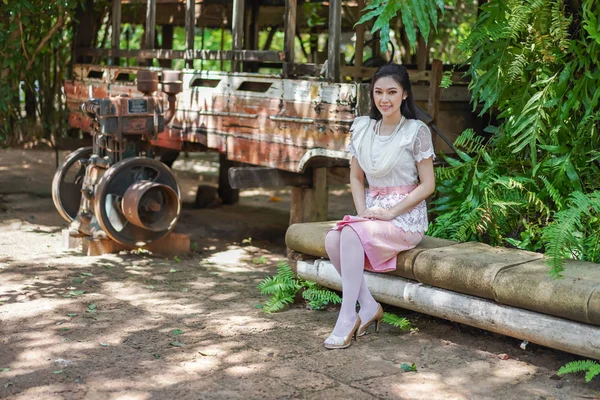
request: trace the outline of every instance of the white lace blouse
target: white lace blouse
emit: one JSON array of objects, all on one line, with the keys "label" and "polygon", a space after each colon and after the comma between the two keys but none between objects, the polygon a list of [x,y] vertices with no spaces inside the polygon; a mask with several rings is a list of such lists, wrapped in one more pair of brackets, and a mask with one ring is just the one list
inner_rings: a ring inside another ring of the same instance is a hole
[{"label": "white lace blouse", "polygon": [[[431,134],[428,126],[419,120],[408,120],[398,133],[404,137],[399,146],[397,160],[391,171],[387,174],[379,178],[365,174],[370,187],[397,187],[418,184],[418,172],[416,164],[426,158],[435,157]],[[424,200],[410,211],[400,215],[393,220],[394,224],[406,231],[415,232],[425,232],[428,226],[426,204]],[[358,152],[361,148],[360,141],[364,138],[370,136],[365,134],[368,129],[374,130],[376,121],[367,117],[357,117],[350,129],[351,135],[347,150],[352,156],[358,159]],[[398,193],[377,194],[376,192],[367,190],[366,203],[367,209],[376,206],[388,209],[399,203],[407,195]],[[371,158],[376,160],[382,153],[384,148],[389,145],[390,137],[376,135],[371,146]]]}]

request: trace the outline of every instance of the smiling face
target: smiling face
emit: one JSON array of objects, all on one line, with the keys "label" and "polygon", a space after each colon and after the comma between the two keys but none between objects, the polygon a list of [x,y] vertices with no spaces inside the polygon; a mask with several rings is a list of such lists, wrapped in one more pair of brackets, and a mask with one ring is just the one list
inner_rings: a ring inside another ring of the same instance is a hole
[{"label": "smiling face", "polygon": [[402,87],[390,76],[379,78],[374,84],[373,91],[373,100],[382,117],[386,119],[393,117],[399,116],[402,102],[406,97],[406,95]]}]

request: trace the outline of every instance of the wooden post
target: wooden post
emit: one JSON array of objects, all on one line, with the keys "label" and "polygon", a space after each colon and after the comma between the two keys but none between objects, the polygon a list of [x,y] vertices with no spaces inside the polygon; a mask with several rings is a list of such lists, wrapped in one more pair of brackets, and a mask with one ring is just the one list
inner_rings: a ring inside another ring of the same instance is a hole
[{"label": "wooden post", "polygon": [[[293,64],[294,62],[295,37],[296,31],[296,22],[297,4],[297,0],[286,0],[285,5],[284,30],[284,44],[285,62]],[[285,77],[287,77],[287,73],[284,71]]]},{"label": "wooden post", "polygon": [[[365,37],[365,24],[361,24],[356,27],[356,47],[354,64],[356,73],[354,79],[356,81],[362,81],[362,78],[360,74],[360,70],[363,64],[364,43]],[[362,14],[362,11],[365,6],[364,0],[358,0],[358,10],[359,8],[358,20]]]},{"label": "wooden post", "polygon": [[289,225],[297,223],[302,223],[304,216],[304,207],[303,196],[305,188],[293,186],[291,191],[291,195],[290,216]]},{"label": "wooden post", "polygon": [[340,47],[341,25],[342,20],[341,17],[341,0],[331,0],[329,3],[329,27],[328,32],[329,38],[327,69],[327,80],[331,82],[340,82]]},{"label": "wooden post", "polygon": [[[186,34],[185,39],[185,45],[186,51],[190,52],[194,50],[195,26],[195,0],[186,0],[185,19],[185,30]],[[193,61],[194,60],[190,59],[185,62],[187,68],[193,68]]]},{"label": "wooden post", "polygon": [[[232,31],[232,35],[233,47],[232,45],[234,51],[243,49],[244,20],[244,10],[245,0],[233,0]],[[238,56],[234,54],[232,64],[232,72],[240,72],[240,61],[237,60]]]},{"label": "wooden post", "polygon": [[[170,24],[162,26],[162,41],[160,44],[160,49],[166,49],[171,50],[173,47],[173,40],[174,26]],[[172,60],[168,59],[159,59],[159,65],[163,68],[172,68]]]},{"label": "wooden post", "polygon": [[[112,9],[112,30],[111,47],[113,51],[119,50],[120,44],[121,18],[121,0],[113,0]],[[114,57],[112,60],[113,65],[119,65],[120,61],[118,57]]]},{"label": "wooden post", "polygon": [[314,211],[313,221],[326,221],[328,214],[328,197],[327,174],[327,168],[314,168],[313,171],[314,204]]},{"label": "wooden post", "polygon": [[[145,49],[153,49],[155,41],[155,33],[156,11],[156,0],[147,0],[146,20],[145,33]],[[152,59],[146,61],[149,66],[152,65]]]},{"label": "wooden post", "polygon": [[312,187],[301,187],[293,186],[291,194],[290,221],[290,225],[296,223],[326,221],[328,213],[328,197],[327,174],[327,168],[313,168],[313,180]]},{"label": "wooden post", "polygon": [[417,70],[422,71],[426,70],[428,58],[428,47],[423,37],[419,32],[416,55],[417,59]]},{"label": "wooden post", "polygon": [[219,156],[219,170],[218,193],[219,198],[221,198],[223,204],[229,204],[229,205],[237,203],[239,200],[239,189],[233,189],[230,184],[228,174],[229,168],[235,166],[235,163],[228,159],[226,154],[221,153]]}]

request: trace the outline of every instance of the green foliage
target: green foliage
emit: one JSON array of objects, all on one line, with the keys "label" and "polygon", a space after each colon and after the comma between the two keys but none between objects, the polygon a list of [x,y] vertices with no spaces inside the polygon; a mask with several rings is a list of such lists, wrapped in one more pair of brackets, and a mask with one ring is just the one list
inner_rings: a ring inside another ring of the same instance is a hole
[{"label": "green foliage", "polygon": [[412,329],[411,321],[403,317],[400,317],[392,313],[384,312],[382,321],[393,326],[398,328],[402,331],[408,331]]},{"label": "green foliage", "polygon": [[404,29],[411,45],[414,47],[417,41],[417,27],[427,42],[432,24],[437,31],[438,15],[438,9],[442,14],[444,10],[444,0],[371,0],[363,10],[365,13],[356,24],[361,24],[374,19],[374,21],[371,31],[374,34],[380,30],[381,42],[381,51],[386,52],[390,38],[390,20],[400,12]]},{"label": "green foliage", "polygon": [[301,281],[305,287],[305,289],[302,293],[303,298],[309,302],[309,307],[314,310],[321,310],[325,308],[328,304],[339,304],[343,301],[338,294],[328,289],[324,288],[316,283],[311,281]]},{"label": "green foliage", "polygon": [[265,313],[272,313],[280,310],[293,303],[296,296],[299,290],[304,289],[302,293],[303,298],[308,302],[310,308],[316,310],[324,309],[329,304],[337,304],[341,303],[341,298],[335,293],[311,281],[307,281],[296,277],[290,266],[284,260],[278,263],[277,272],[275,276],[265,278],[258,286],[261,294],[271,296],[262,307]]},{"label": "green foliage", "polygon": [[580,10],[566,7],[562,0],[499,1],[492,0],[481,7],[481,13],[468,38],[460,46],[469,57],[473,107],[481,114],[494,114],[499,124],[486,128],[487,136],[478,136],[467,130],[456,141],[457,154],[445,158],[449,165],[436,171],[439,192],[432,209],[438,216],[427,231],[431,235],[466,241],[478,240],[495,245],[508,245],[528,250],[546,252],[553,276],[558,277],[567,257],[595,262],[600,261],[600,218],[599,146],[600,108],[600,72],[590,66],[600,57],[600,44],[590,30],[575,27],[598,26],[592,10],[600,8],[599,0],[583,0]]},{"label": "green foliage", "polygon": [[581,360],[577,361],[570,362],[560,368],[556,374],[561,375],[572,373],[576,373],[585,372],[585,380],[589,383],[592,379],[600,374],[600,365],[597,361],[587,360]]},{"label": "green foliage", "polygon": [[[43,139],[53,142],[62,132],[66,114],[66,108],[62,95],[62,80],[66,73],[71,52],[70,45],[72,38],[71,26],[80,0],[67,0],[59,2],[51,2],[38,0],[4,2],[0,16],[0,138],[3,143],[11,142],[18,138],[29,140]],[[29,101],[29,112],[26,119],[23,110],[26,97]],[[32,128],[39,125],[42,132]]]}]

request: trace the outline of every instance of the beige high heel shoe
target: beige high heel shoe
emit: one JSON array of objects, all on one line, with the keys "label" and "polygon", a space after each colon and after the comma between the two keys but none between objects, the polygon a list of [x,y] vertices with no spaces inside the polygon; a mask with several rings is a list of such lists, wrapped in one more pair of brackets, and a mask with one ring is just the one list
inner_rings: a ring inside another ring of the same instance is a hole
[{"label": "beige high heel shoe", "polygon": [[340,337],[332,334],[325,340],[332,339],[334,343],[328,343],[324,342],[323,344],[326,349],[343,349],[348,347],[352,344],[352,339],[356,340],[358,330],[360,326],[361,322],[360,318],[357,313],[357,319],[351,331],[348,335],[344,337]]},{"label": "beige high heel shoe", "polygon": [[376,332],[379,332],[380,327],[384,312],[382,306],[378,302],[378,309],[374,316],[368,321],[364,324],[360,326],[357,332],[357,336],[361,336],[365,335],[369,326],[374,323],[376,324]]}]

